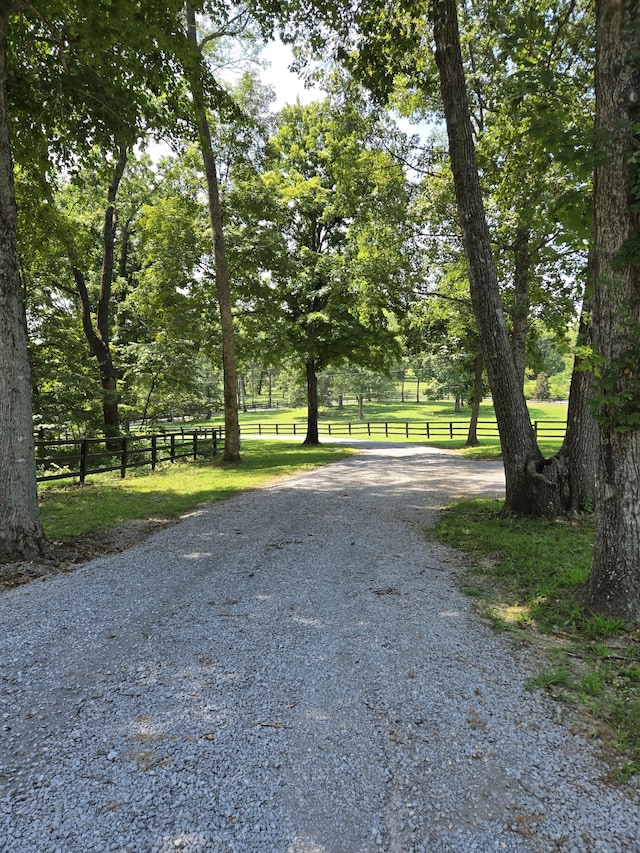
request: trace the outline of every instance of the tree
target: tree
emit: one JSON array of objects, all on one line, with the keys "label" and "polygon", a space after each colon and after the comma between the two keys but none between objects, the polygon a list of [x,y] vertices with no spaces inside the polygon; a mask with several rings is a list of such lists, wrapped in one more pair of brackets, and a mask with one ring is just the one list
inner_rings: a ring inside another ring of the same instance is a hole
[{"label": "tree", "polygon": [[638,3],[598,0],[596,7],[597,36],[596,85],[596,128],[601,149],[595,172],[593,345],[596,374],[594,405],[598,427],[598,444],[595,541],[592,566],[585,592],[587,604],[606,615],[638,620],[640,616],[640,154],[640,35]]},{"label": "tree", "polygon": [[[170,110],[175,88],[167,82],[175,67],[166,54],[176,30],[176,4],[145,0],[140,5],[114,1],[109,4],[109,15],[97,12],[95,4],[50,0],[26,4],[4,2],[0,14],[0,211],[1,230],[0,305],[0,362],[3,378],[0,427],[5,438],[2,453],[0,515],[2,554],[31,554],[43,550],[44,540],[38,512],[33,448],[29,375],[23,306],[20,293],[20,274],[16,246],[16,213],[14,163],[33,172],[45,198],[53,161],[71,163],[84,151],[126,129],[134,139],[150,118],[141,105],[153,106],[156,118]],[[156,99],[154,93],[165,89],[165,98]]]},{"label": "tree", "polygon": [[189,82],[192,98],[194,120],[196,125],[205,170],[215,263],[215,277],[222,336],[222,359],[223,363],[225,428],[224,457],[225,462],[235,463],[240,461],[240,436],[237,397],[237,376],[231,295],[216,161],[212,143],[203,83],[204,69],[202,47],[211,39],[207,36],[202,43],[198,43],[195,9],[187,3],[187,36],[194,49],[195,59],[190,69]]},{"label": "tree", "polygon": [[358,420],[364,420],[364,406],[365,400],[380,399],[391,399],[395,393],[395,386],[393,380],[389,377],[353,364],[331,377],[332,381],[330,385],[332,394],[341,398],[346,397],[355,397],[358,408]]},{"label": "tree", "polygon": [[[334,51],[381,100],[386,101],[400,82],[406,101],[415,101],[414,93],[427,95],[431,106],[431,115],[438,112],[437,91],[444,110],[461,228],[481,346],[498,418],[506,477],[505,511],[534,515],[555,515],[564,512],[570,502],[568,470],[577,456],[590,450],[577,444],[578,434],[568,434],[564,449],[552,460],[545,460],[536,443],[523,395],[520,369],[516,369],[504,311],[476,155],[475,134],[459,34],[456,3],[435,1],[427,14],[421,4],[363,2],[355,10],[342,3],[332,4],[313,33],[322,45],[331,44]],[[545,34],[551,46],[559,43],[576,4],[559,5],[536,17],[536,26],[550,24],[556,28],[555,34]],[[490,53],[502,63],[508,75],[520,70],[514,59],[513,48],[527,31],[526,26],[509,33],[502,44],[494,44]],[[499,31],[511,21],[512,7],[492,4],[488,19]],[[485,66],[471,66],[472,93],[481,99],[485,89]],[[435,46],[435,68],[430,50],[424,48],[429,39],[427,20],[432,23]],[[523,67],[542,70],[539,56],[532,55]],[[556,70],[549,65],[540,79],[553,76]],[[522,241],[522,258],[525,262],[530,250]],[[531,89],[537,86],[535,72],[531,77]],[[295,3],[292,19],[300,21]],[[583,505],[582,496],[576,496],[574,504]],[[516,222],[516,234],[524,224]],[[526,15],[517,17],[526,25]],[[522,283],[529,281],[523,271]],[[526,271],[529,262],[520,265]]]},{"label": "tree", "polygon": [[102,235],[101,267],[99,277],[99,289],[96,309],[94,313],[86,276],[77,257],[71,257],[72,273],[80,300],[82,326],[91,351],[98,363],[103,391],[102,409],[105,435],[108,447],[118,450],[119,444],[111,440],[120,434],[119,395],[117,384],[117,373],[111,345],[112,324],[111,301],[116,271],[116,242],[118,223],[116,203],[119,188],[126,167],[129,154],[127,148],[121,148],[118,153],[108,188]]},{"label": "tree", "polygon": [[16,204],[6,85],[7,73],[7,33],[12,10],[10,4],[4,4],[0,16],[0,423],[3,439],[0,449],[0,556],[17,555],[31,557],[41,554],[45,547],[36,491],[36,471],[30,391],[31,387],[19,261],[16,242]]},{"label": "tree", "polygon": [[544,0],[533,7],[530,2],[483,5],[482,0],[471,7],[462,6],[463,49],[482,184],[493,243],[493,248],[517,374],[523,381],[533,316],[562,337],[568,319],[575,313],[575,304],[584,274],[591,220],[583,200],[591,193],[591,162],[585,142],[585,129],[591,121],[593,103],[592,14],[581,0]]},{"label": "tree", "polygon": [[179,156],[163,158],[156,166],[155,188],[141,207],[136,218],[131,250],[130,285],[125,299],[120,301],[117,318],[118,341],[123,372],[123,397],[144,417],[187,413],[177,404],[202,412],[211,407],[206,394],[201,394],[196,365],[208,360],[219,361],[220,340],[215,302],[212,298],[211,243],[206,205],[201,197],[202,173],[200,152],[192,145]]},{"label": "tree", "polygon": [[544,472],[544,459],[538,448],[513,358],[502,306],[479,178],[460,45],[455,0],[436,0],[432,9],[437,63],[440,75],[441,91],[449,138],[449,149],[470,284],[471,297],[478,326],[480,342],[492,392],[502,447],[506,478],[506,509],[521,514],[557,514],[561,507],[553,482]]},{"label": "tree", "polygon": [[547,401],[551,399],[549,380],[547,373],[541,372],[537,375],[535,384],[534,395],[535,399],[541,401]]},{"label": "tree", "polygon": [[[266,310],[278,333],[281,353],[295,353],[300,360],[307,388],[308,418],[306,444],[318,444],[318,372],[347,362],[381,368],[395,359],[397,346],[389,312],[400,303],[399,295],[407,284],[407,243],[405,183],[402,170],[376,140],[376,124],[361,105],[348,94],[341,100],[286,107],[279,116],[277,131],[269,143],[264,173],[249,180],[243,195],[253,203],[262,198],[265,207],[252,210],[251,240],[269,223],[281,241],[266,269],[255,278],[253,294],[246,299],[259,314]],[[280,319],[273,317],[274,307]]]}]

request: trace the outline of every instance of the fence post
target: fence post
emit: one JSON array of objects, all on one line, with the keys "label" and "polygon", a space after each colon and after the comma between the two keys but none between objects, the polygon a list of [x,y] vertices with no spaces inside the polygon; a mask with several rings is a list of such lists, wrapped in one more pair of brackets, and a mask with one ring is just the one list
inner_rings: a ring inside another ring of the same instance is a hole
[{"label": "fence post", "polygon": [[151,463],[152,471],[155,471],[156,466],[157,462],[157,436],[152,434],[151,453]]},{"label": "fence post", "polygon": [[367,430],[368,436],[371,436],[371,423],[369,422],[367,422]]},{"label": "fence post", "polygon": [[196,429],[193,433],[193,456],[194,462],[197,458],[198,448],[198,434]]},{"label": "fence post", "polygon": [[88,439],[84,438],[81,442],[80,466],[79,477],[80,483],[84,484],[86,476],[87,465],[88,447]]},{"label": "fence post", "polygon": [[217,430],[214,428],[212,431],[212,445],[213,455],[217,455]]},{"label": "fence post", "polygon": [[388,436],[388,422],[385,422],[385,436],[389,437]]},{"label": "fence post", "polygon": [[454,436],[453,429],[453,422],[449,422],[449,427],[450,437],[452,440]]},{"label": "fence post", "polygon": [[348,422],[348,434],[351,435],[352,433],[352,426],[351,422]]},{"label": "fence post", "polygon": [[409,421],[405,422],[405,435],[408,440],[409,437]]},{"label": "fence post", "polygon": [[426,423],[426,436],[428,440],[430,437],[430,425],[428,421]]},{"label": "fence post", "polygon": [[170,461],[173,463],[175,460],[175,433],[170,434]]},{"label": "fence post", "polygon": [[537,439],[538,433],[538,422],[536,419],[534,422],[534,432]]},{"label": "fence post", "polygon": [[275,430],[277,436],[279,433],[278,426],[277,422],[275,425]]},{"label": "fence post", "polygon": [[293,434],[295,437],[296,433],[296,423],[293,423]]},{"label": "fence post", "polygon": [[122,446],[121,453],[120,475],[121,479],[126,477],[126,472],[128,457],[128,436],[122,436],[121,439]]}]

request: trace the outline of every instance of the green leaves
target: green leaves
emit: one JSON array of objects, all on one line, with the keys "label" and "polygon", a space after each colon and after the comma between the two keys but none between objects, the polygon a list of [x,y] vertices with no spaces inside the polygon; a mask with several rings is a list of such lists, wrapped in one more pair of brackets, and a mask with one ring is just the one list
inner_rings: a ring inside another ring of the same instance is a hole
[{"label": "green leaves", "polygon": [[[246,239],[258,235],[258,251],[270,246],[272,254],[260,255],[264,268],[249,285],[244,300],[279,330],[278,344],[280,356],[292,351],[303,361],[313,357],[318,369],[347,362],[383,364],[379,354],[386,347],[388,358],[396,351],[395,336],[389,329],[385,310],[398,299],[398,292],[407,282],[405,254],[411,238],[406,222],[406,188],[402,169],[376,140],[376,124],[361,103],[350,101],[342,92],[343,100],[335,107],[329,100],[305,106],[298,104],[284,109],[277,119],[277,129],[267,145],[263,172],[242,176]],[[232,257],[239,247],[231,233],[230,250]],[[240,184],[235,183],[234,198],[239,199]],[[262,208],[256,207],[256,199],[261,199]],[[269,243],[262,241],[271,232]]]}]

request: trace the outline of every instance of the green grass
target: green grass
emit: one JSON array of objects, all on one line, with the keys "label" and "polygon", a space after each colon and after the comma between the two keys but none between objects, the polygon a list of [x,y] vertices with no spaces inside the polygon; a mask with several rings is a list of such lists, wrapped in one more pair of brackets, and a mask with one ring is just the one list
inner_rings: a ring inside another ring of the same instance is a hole
[{"label": "green grass", "polygon": [[175,517],[206,503],[222,499],[269,482],[288,474],[313,468],[341,459],[355,452],[350,448],[334,446],[306,447],[288,442],[265,442],[246,440],[242,447],[243,464],[236,466],[223,466],[218,458],[193,462],[167,463],[152,474],[146,469],[138,469],[138,473],[123,480],[114,476],[102,475],[90,478],[84,486],[64,485],[44,486],[40,491],[42,522],[47,537],[57,539],[93,532],[133,519],[163,519]]},{"label": "green grass", "polygon": [[471,594],[476,605],[500,630],[510,632],[529,647],[528,658],[538,660],[539,672],[528,684],[544,689],[573,708],[582,720],[588,720],[587,730],[602,737],[612,752],[613,778],[623,780],[640,771],[640,630],[619,619],[611,619],[588,611],[580,603],[580,587],[589,574],[593,539],[592,519],[584,517],[575,522],[555,521],[500,516],[501,502],[493,500],[460,501],[443,511],[430,535],[468,553],[474,565],[463,582],[462,590]]},{"label": "green grass", "polygon": [[[364,421],[374,423],[394,423],[415,422],[446,423],[451,421],[468,423],[470,415],[469,406],[464,407],[460,413],[455,413],[453,400],[443,401],[430,401],[418,404],[414,403],[373,402],[364,404]],[[413,437],[406,439],[401,433],[389,435],[388,441],[427,444],[448,449],[460,450],[465,456],[477,459],[499,458],[501,451],[498,438],[482,437],[480,447],[466,448],[464,438],[449,439],[441,437],[429,440],[424,437]],[[305,407],[285,409],[262,410],[240,414],[240,426],[246,430],[259,424],[268,426],[297,424],[302,435],[307,415]],[[543,403],[531,402],[528,407],[532,421],[566,421],[567,407],[565,403]],[[342,408],[334,406],[324,408],[320,415],[321,424],[345,424],[358,422],[358,411],[356,403],[348,403]],[[562,442],[562,436],[542,437],[539,443],[542,453],[550,457],[558,450]],[[492,403],[482,402],[479,420],[495,422],[495,412]],[[209,427],[213,424],[218,425],[224,422],[219,418],[208,422],[201,421],[189,426]],[[385,434],[376,434],[371,440],[385,441]],[[367,438],[358,433],[355,438]]]}]

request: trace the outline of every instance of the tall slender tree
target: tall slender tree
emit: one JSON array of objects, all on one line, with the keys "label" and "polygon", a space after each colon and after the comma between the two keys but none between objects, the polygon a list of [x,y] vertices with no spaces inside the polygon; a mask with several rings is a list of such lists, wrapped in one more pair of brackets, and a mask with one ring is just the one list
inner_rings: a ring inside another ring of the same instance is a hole
[{"label": "tall slender tree", "polygon": [[[240,437],[237,395],[237,375],[230,280],[225,243],[216,158],[213,147],[202,78],[206,74],[201,48],[208,40],[198,41],[195,9],[187,3],[187,37],[194,50],[195,60],[190,67],[189,84],[192,96],[193,112],[205,170],[215,263],[215,282],[220,314],[224,384],[224,405],[225,427],[224,458],[226,462],[235,463],[240,461]],[[222,28],[221,34],[229,34],[230,30]]]}]

